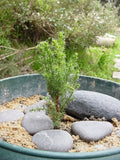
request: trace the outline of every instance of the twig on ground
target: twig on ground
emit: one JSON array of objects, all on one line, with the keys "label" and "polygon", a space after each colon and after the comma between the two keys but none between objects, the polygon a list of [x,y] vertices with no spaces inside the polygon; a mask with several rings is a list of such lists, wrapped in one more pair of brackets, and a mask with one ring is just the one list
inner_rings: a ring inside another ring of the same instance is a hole
[{"label": "twig on ground", "polygon": [[12,56],[17,54],[18,52],[18,50],[15,50],[17,51],[13,53],[8,55],[1,58],[0,57],[0,61]]},{"label": "twig on ground", "polygon": [[0,46],[0,48],[8,49],[12,50],[16,50],[16,49],[9,47],[4,46]]},{"label": "twig on ground", "polygon": [[0,60],[0,61],[12,56],[17,54],[21,52],[29,51],[30,50],[37,49],[37,46],[24,49],[16,49],[9,47],[4,46],[0,46],[0,48],[9,49],[15,51],[14,53],[4,56],[5,55],[1,55]]}]

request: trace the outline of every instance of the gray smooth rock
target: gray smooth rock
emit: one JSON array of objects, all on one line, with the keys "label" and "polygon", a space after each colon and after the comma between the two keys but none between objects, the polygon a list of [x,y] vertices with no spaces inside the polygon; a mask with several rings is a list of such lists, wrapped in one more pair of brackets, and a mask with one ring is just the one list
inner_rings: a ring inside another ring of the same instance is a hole
[{"label": "gray smooth rock", "polygon": [[46,114],[46,112],[44,108],[43,110],[43,105],[46,109],[47,105],[46,107],[46,101],[44,100],[40,100],[40,101],[36,103],[25,108],[24,112],[25,114],[29,112],[36,112],[34,111],[29,111],[33,109],[37,109],[37,108],[42,110],[40,111],[38,111],[43,113]]},{"label": "gray smooth rock", "polygon": [[119,69],[120,71],[120,59],[119,58],[115,58],[114,60],[115,64],[114,67]]},{"label": "gray smooth rock", "polygon": [[116,79],[120,79],[120,72],[113,72],[113,78]]},{"label": "gray smooth rock", "polygon": [[115,38],[107,37],[98,36],[97,39],[96,43],[98,46],[102,46],[109,47],[114,45],[115,43]]},{"label": "gray smooth rock", "polygon": [[71,136],[68,132],[61,130],[44,130],[46,131],[41,131],[35,134],[32,138],[32,142],[36,144],[38,148],[38,149],[43,150],[51,151],[62,152],[66,152],[71,149],[73,145],[73,141]]},{"label": "gray smooth rock", "polygon": [[76,135],[79,135],[81,139],[82,139],[89,142],[90,141],[97,141],[111,134],[113,130],[113,126],[110,122],[96,121],[81,121],[77,122],[74,122],[71,127],[72,132]]},{"label": "gray smooth rock", "polygon": [[116,36],[106,33],[104,36],[105,37],[116,39]]},{"label": "gray smooth rock", "polygon": [[73,94],[74,100],[70,103],[68,103],[68,107],[66,109],[67,114],[71,115],[80,119],[84,119],[84,117],[90,118],[88,117],[93,116],[96,118],[100,118],[105,117],[107,121],[108,120],[111,120],[113,118],[117,118],[115,119],[120,120],[120,101],[117,99],[107,95],[100,93],[96,92],[79,90],[80,91],[75,91]]},{"label": "gray smooth rock", "polygon": [[25,115],[22,121],[22,125],[30,134],[34,134],[40,131],[45,130],[53,129],[53,123],[51,119],[46,115],[41,113],[42,112],[29,112],[26,114]]},{"label": "gray smooth rock", "polygon": [[25,115],[21,112],[17,110],[9,109],[10,110],[1,111],[0,114],[0,122],[5,122],[12,121],[16,121],[24,116]]}]

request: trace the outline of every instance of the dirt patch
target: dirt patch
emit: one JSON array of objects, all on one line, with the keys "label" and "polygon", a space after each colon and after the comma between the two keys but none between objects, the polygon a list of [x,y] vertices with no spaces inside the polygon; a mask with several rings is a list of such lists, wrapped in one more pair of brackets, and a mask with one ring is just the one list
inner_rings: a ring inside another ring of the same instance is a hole
[{"label": "dirt patch", "polygon": [[[120,122],[118,122],[114,117],[113,121],[114,129],[111,135],[106,137],[101,140],[97,142],[91,142],[89,143],[82,140],[81,140],[79,136],[72,135],[73,141],[73,148],[68,152],[88,152],[102,150],[116,147],[120,147],[120,137],[117,133],[120,129]],[[21,121],[22,119],[17,120],[19,121],[15,121],[4,123],[0,123],[0,139],[5,141],[9,143],[24,147],[34,149],[36,149],[36,145],[31,142],[32,137],[21,125]],[[28,106],[40,101],[41,97],[42,96],[36,95],[35,96],[27,98],[23,97],[18,98],[14,100],[3,105],[0,105],[0,111],[6,110],[9,109],[14,109],[23,111],[26,105]],[[61,123],[61,129],[62,129],[71,133],[71,129],[70,129],[73,122],[74,122],[78,120],[65,114],[64,119]],[[91,117],[90,120],[96,120],[94,117]],[[102,119],[96,119],[100,121],[105,119],[104,118]],[[89,120],[90,119],[85,118],[85,120]]]}]

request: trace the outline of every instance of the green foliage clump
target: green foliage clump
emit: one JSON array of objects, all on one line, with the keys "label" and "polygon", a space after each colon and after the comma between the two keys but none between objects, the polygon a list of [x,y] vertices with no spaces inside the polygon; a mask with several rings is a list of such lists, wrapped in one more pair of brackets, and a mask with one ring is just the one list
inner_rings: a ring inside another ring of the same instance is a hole
[{"label": "green foliage clump", "polygon": [[[38,46],[39,55],[36,57],[35,64],[36,70],[37,68],[40,74],[43,73],[47,83],[47,89],[49,94],[50,94],[52,101],[48,101],[50,102],[48,109],[48,111],[54,123],[55,127],[59,127],[59,122],[62,118],[64,114],[64,110],[68,101],[70,101],[74,90],[79,86],[77,82],[79,72],[77,62],[77,53],[73,54],[75,55],[69,59],[69,61],[66,60],[65,47],[65,42],[64,38],[63,33],[60,33],[58,39],[53,39],[51,43],[46,42],[41,42]],[[60,105],[59,103],[60,101]]]},{"label": "green foliage clump", "polygon": [[[5,36],[3,31],[0,27],[0,46],[4,46],[5,45],[7,47],[9,47],[7,48],[0,48],[0,78],[2,78],[6,76],[10,76],[10,72],[12,75],[18,74],[18,69],[14,67],[15,65],[15,61],[16,57],[11,55],[13,55],[13,50],[12,53],[10,49],[8,49],[10,47],[11,47],[11,43],[9,39],[8,40],[7,36]],[[10,54],[11,56],[9,56]]]},{"label": "green foliage clump", "polygon": [[117,21],[117,9],[111,3],[107,3],[103,7],[100,2],[96,0],[73,0],[75,1],[67,0],[68,1],[62,0],[24,0],[15,0],[17,1],[11,0],[12,1],[6,0],[1,0],[0,5],[0,14],[1,16],[0,20],[1,24],[5,24],[7,27],[3,30],[9,31],[10,36],[14,39],[14,38],[18,38],[25,43],[37,43],[40,39],[40,41],[45,40],[50,37],[56,37],[60,31],[64,32],[67,46],[71,47],[71,44],[78,45],[82,48],[86,48],[87,47],[95,42],[95,37],[103,34],[110,31],[113,31],[116,25]]},{"label": "green foliage clump", "polygon": [[81,74],[87,75],[90,76],[102,78],[114,81],[118,81],[117,80],[112,78],[113,76],[113,72],[118,70],[114,67],[115,62],[114,61],[115,55],[119,55],[120,39],[120,38],[116,38],[116,42],[115,46],[108,48],[102,47],[98,47],[92,46],[94,47],[89,47],[84,54],[86,56],[79,60],[79,65],[81,70]]},{"label": "green foliage clump", "polygon": [[32,68],[29,68],[36,51],[31,51],[23,53],[24,48],[32,47],[42,41],[49,40],[53,38],[57,38],[59,32],[63,32],[65,36],[65,48],[66,58],[68,62],[72,55],[77,52],[79,57],[78,61],[81,73],[87,74],[89,70],[94,68],[88,65],[86,72],[83,64],[85,59],[85,64],[91,64],[91,58],[88,54],[86,59],[86,49],[88,48],[96,42],[96,36],[103,35],[107,32],[115,31],[115,27],[117,26],[118,19],[117,12],[117,8],[111,3],[106,3],[105,5],[101,5],[100,1],[94,0],[41,0],[0,0],[0,45],[16,48],[22,50],[17,54],[12,54],[13,50],[0,48],[0,78],[22,74],[29,72],[31,73]]}]

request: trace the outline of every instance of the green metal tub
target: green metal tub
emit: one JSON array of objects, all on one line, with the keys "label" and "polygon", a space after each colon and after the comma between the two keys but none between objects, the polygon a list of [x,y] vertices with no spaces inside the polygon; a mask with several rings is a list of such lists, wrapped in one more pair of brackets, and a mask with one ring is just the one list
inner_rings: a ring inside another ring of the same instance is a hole
[{"label": "green metal tub", "polygon": [[[74,153],[56,152],[44,151],[29,149],[10,144],[6,142],[2,141],[0,141],[0,160],[66,160],[64,159],[73,160],[120,160],[120,147],[112,149],[101,151],[92,152]],[[13,99],[21,96],[25,96],[27,97],[32,96],[36,94],[39,94],[46,95],[47,92],[46,87],[46,83],[43,76],[39,76],[38,74],[33,74],[31,75],[17,76],[0,80],[0,103],[5,103],[5,102],[13,100]],[[85,76],[80,76],[79,78],[80,88],[78,89],[94,91],[110,95],[111,96],[115,97],[120,100],[120,84],[114,82],[96,78]]]}]

